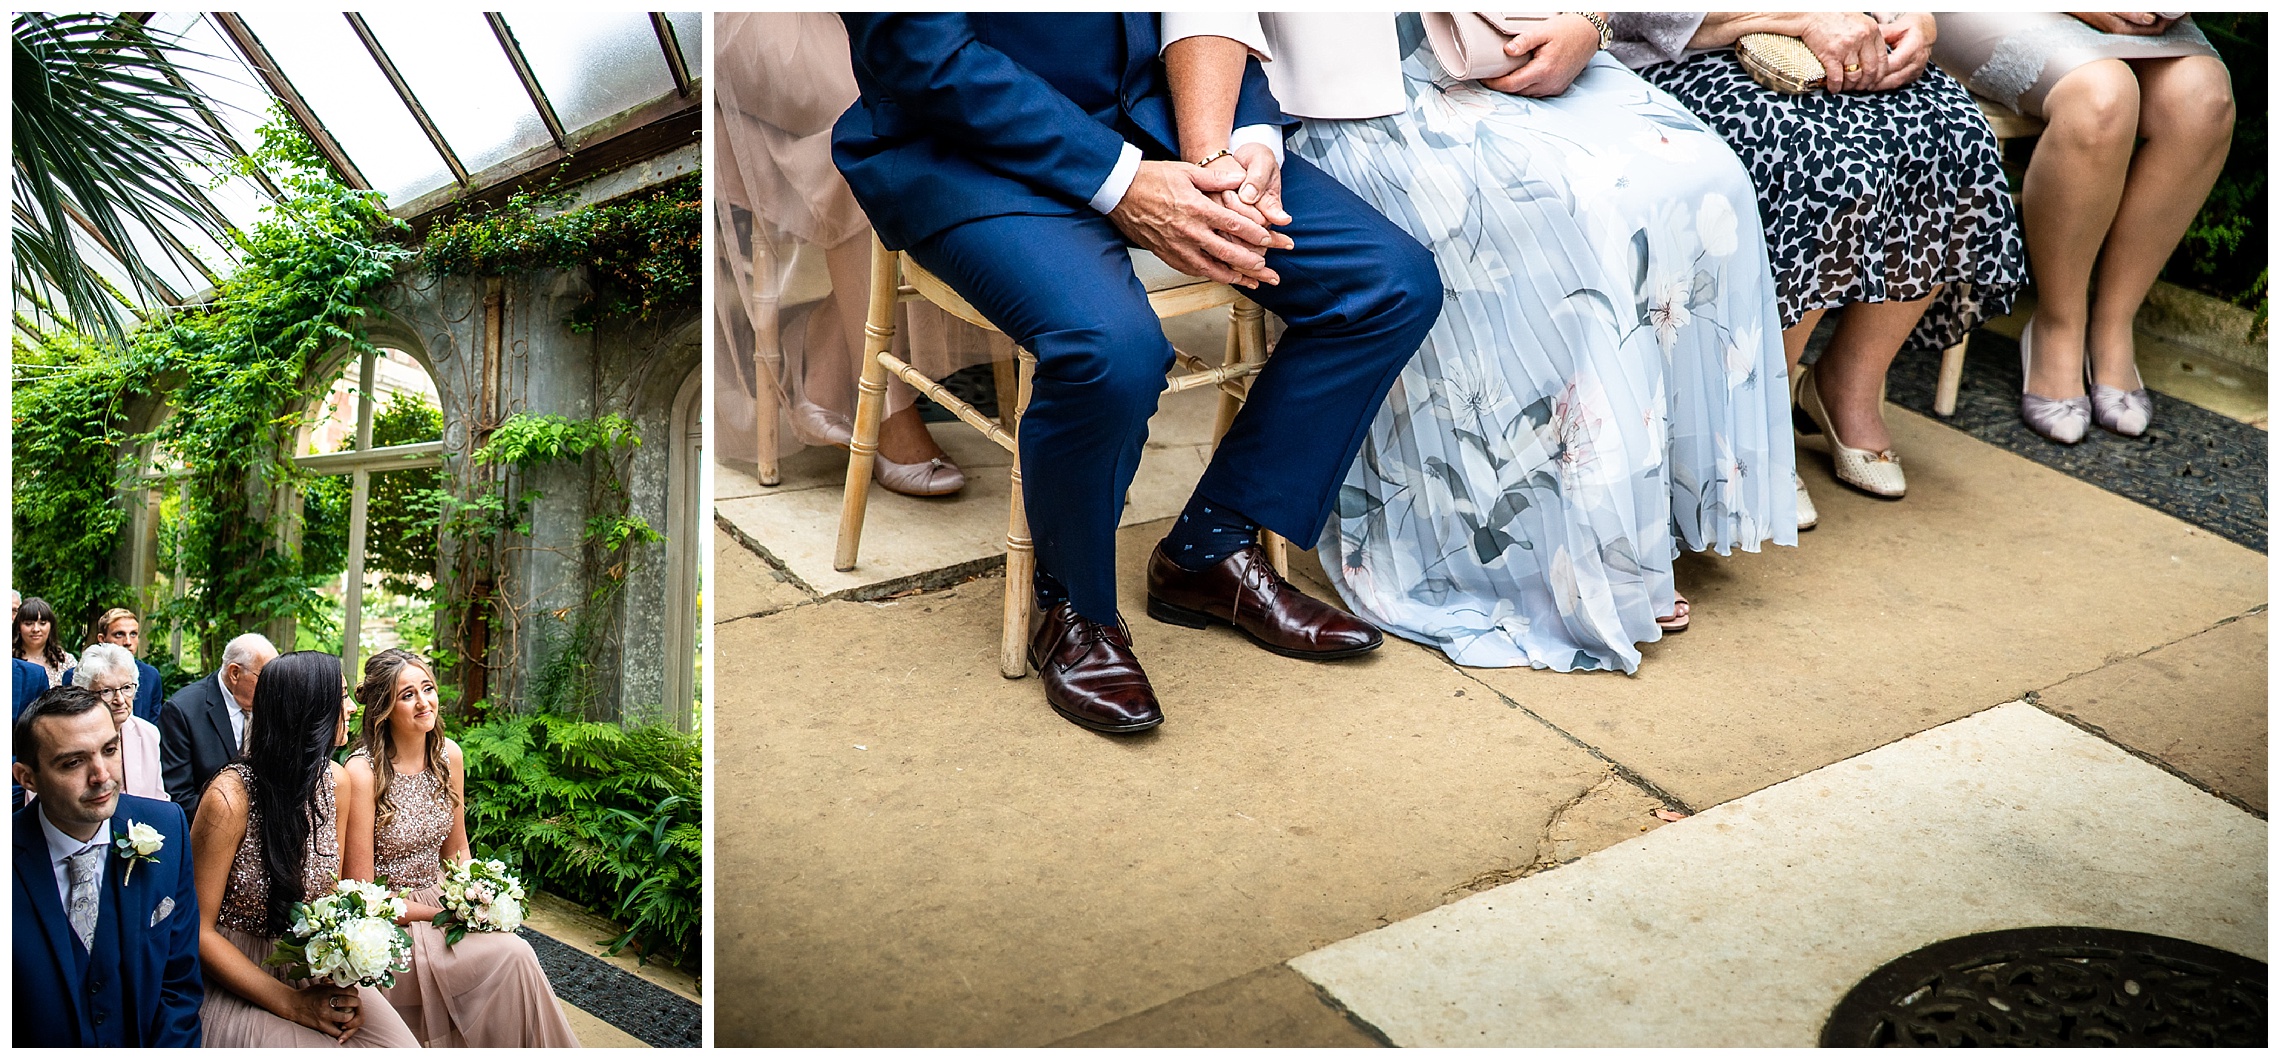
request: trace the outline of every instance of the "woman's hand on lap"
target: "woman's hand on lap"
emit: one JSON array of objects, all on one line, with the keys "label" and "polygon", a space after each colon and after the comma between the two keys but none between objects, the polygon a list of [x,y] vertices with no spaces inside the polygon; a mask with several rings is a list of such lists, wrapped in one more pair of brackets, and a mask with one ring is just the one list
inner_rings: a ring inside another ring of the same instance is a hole
[{"label": "woman's hand on lap", "polygon": [[2069,12],[2072,17],[2104,33],[2137,36],[2153,36],[2165,33],[2173,21],[2149,12]]},{"label": "woman's hand on lap", "polygon": [[317,984],[295,991],[291,1016],[294,1022],[338,1039],[343,1039],[363,1024],[359,994],[355,991],[326,984]]},{"label": "woman's hand on lap", "polygon": [[1880,27],[1883,39],[1890,51],[1887,57],[1884,77],[1867,90],[1872,91],[1886,91],[1903,87],[1911,83],[1923,73],[1929,61],[1931,45],[1936,36],[1936,26],[1932,15],[1925,13],[1902,13]]},{"label": "woman's hand on lap", "polygon": [[1826,77],[1825,87],[1829,92],[1872,91],[1885,77],[1888,50],[1881,26],[1870,16],[1857,12],[1823,12],[1812,15],[1800,37],[1823,64]]},{"label": "woman's hand on lap", "polygon": [[1558,96],[1566,91],[1599,50],[1599,31],[1580,14],[1563,13],[1527,26],[1504,44],[1507,56],[1528,58],[1519,68],[1499,77],[1482,79],[1479,84],[1497,91],[1530,97]]}]

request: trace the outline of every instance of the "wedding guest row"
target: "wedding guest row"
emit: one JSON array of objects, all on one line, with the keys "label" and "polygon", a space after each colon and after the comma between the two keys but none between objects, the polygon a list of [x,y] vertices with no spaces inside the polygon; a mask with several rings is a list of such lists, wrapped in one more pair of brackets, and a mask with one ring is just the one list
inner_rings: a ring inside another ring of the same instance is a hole
[{"label": "wedding guest row", "polygon": [[[83,654],[78,685],[46,690],[19,712],[15,724],[13,773],[29,800],[16,814],[13,956],[17,1045],[257,1047],[576,1046],[573,1034],[528,943],[511,933],[521,914],[463,882],[511,888],[511,878],[469,869],[461,756],[440,729],[432,665],[407,651],[386,650],[369,661],[354,699],[345,689],[338,656],[307,651],[276,655],[263,640],[224,665],[216,686],[243,723],[242,749],[216,767],[189,814],[177,802],[132,791],[157,761],[146,745],[151,727],[126,709],[131,657],[118,645],[98,644]],[[336,932],[327,910],[349,899],[375,903],[391,916],[344,920]],[[360,700],[365,712],[359,741],[346,767],[334,761]]]},{"label": "wedding guest row", "polygon": [[[1104,577],[1112,542],[1084,528],[1115,507],[1165,356],[1155,319],[1111,305],[1133,281],[1121,249],[1141,246],[1185,272],[1235,283],[1290,326],[1149,572],[1149,614],[1182,625],[1232,620],[1270,649],[1320,658],[1370,649],[1380,627],[1473,665],[1635,671],[1640,645],[1686,629],[1696,616],[1671,575],[1676,554],[1792,545],[1819,517],[1795,467],[1797,439],[1818,443],[1844,486],[1896,501],[1908,486],[1882,403],[1886,372],[1903,348],[1943,349],[2011,306],[2032,275],[2044,301],[2022,345],[2029,360],[2021,417],[2055,442],[2079,441],[2085,423],[2140,434],[2151,410],[2133,370],[2128,321],[2224,159],[2233,110],[2226,74],[2188,18],[2137,14],[1961,16],[1900,13],[1213,14],[750,15],[727,28],[753,42],[719,70],[738,244],[716,250],[738,276],[761,404],[794,379],[805,397],[787,405],[796,433],[861,365],[803,355],[831,328],[854,335],[863,225],[934,272],[1039,361],[1020,457],[1039,563],[1037,661],[1051,705],[1079,725],[1130,733],[1162,720]],[[1347,215],[1355,202],[1395,227],[1352,252],[1398,273],[1416,245],[1427,251],[1439,303],[1386,382],[1346,393],[1378,393],[1328,488],[1252,443],[1268,423],[1320,443],[1350,437],[1327,395],[1305,385],[1317,323],[1283,312],[1293,271],[1314,288],[1305,227]],[[1235,547],[1262,525],[1319,550],[1350,615],[1249,568]],[[2017,197],[1975,93],[2050,121]],[[1180,582],[1227,561],[1242,569],[1228,616],[1194,607]],[[1827,313],[1839,315],[1825,350],[1805,367],[1807,341]],[[818,253],[851,259],[826,271],[785,264]]]}]

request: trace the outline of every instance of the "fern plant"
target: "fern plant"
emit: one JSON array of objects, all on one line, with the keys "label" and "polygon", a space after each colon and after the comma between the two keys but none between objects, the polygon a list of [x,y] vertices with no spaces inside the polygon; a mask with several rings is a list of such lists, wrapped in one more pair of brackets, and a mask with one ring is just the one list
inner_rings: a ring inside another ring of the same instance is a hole
[{"label": "fern plant", "polygon": [[542,713],[496,716],[457,735],[466,760],[466,814],[470,840],[479,856],[500,858],[515,865],[527,885],[541,887],[610,915],[627,927],[623,935],[606,942],[614,954],[632,945],[645,963],[651,956],[672,955],[687,961],[700,952],[702,823],[699,741],[664,725],[628,730],[613,724]]}]

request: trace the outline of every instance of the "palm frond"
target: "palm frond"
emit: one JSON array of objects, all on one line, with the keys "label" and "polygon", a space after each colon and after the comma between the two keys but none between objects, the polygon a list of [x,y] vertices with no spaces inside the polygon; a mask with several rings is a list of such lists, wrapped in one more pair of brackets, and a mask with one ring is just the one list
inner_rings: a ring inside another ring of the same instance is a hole
[{"label": "palm frond", "polygon": [[[119,15],[19,13],[13,18],[12,84],[14,291],[44,319],[67,319],[84,331],[116,341],[123,333],[123,314],[135,306],[95,274],[81,255],[82,235],[120,260],[134,294],[147,304],[168,301],[164,285],[145,262],[133,232],[138,228],[156,236],[175,224],[199,229],[222,245],[230,244],[226,226],[205,209],[198,175],[203,168],[219,169],[228,155],[213,131],[198,118],[203,97],[179,75],[173,56],[194,54],[180,40]],[[169,241],[160,238],[161,252],[187,265]]]}]

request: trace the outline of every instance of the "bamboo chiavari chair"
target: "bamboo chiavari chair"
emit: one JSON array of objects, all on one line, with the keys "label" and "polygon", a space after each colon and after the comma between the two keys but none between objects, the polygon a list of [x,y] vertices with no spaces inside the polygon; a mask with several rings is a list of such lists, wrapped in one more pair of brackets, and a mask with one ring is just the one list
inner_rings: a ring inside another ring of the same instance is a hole
[{"label": "bamboo chiavari chair", "polygon": [[[963,298],[902,253],[888,250],[874,237],[864,356],[835,565],[841,572],[855,569],[868,501],[889,372],[897,376],[1013,455],[1006,549],[1006,579],[999,669],[1009,679],[1027,675],[1026,644],[1031,613],[1034,555],[1024,501],[1018,439],[1020,419],[1029,401],[1035,361],[1033,353],[1016,346],[1014,362],[997,362],[999,418],[994,421],[891,353],[897,304],[921,299],[983,329],[998,330]],[[1231,316],[1221,363],[1213,366],[1191,352],[1175,351],[1177,367],[1166,383],[1170,392],[1214,385],[1222,392],[1213,436],[1214,445],[1230,425],[1266,355],[1264,312],[1230,286],[1178,273],[1147,251],[1133,250],[1134,269],[1159,320],[1226,306]],[[1277,570],[1287,573],[1287,545],[1272,533],[1263,533],[1265,546]]]}]

